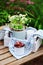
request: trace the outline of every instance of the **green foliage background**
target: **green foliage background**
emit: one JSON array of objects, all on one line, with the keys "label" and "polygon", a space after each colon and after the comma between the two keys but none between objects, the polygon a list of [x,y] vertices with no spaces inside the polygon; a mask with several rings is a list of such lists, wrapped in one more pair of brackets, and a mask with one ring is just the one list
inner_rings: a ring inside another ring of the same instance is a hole
[{"label": "green foliage background", "polygon": [[1,0],[0,1],[0,26],[8,22],[8,15],[11,14],[9,15],[19,14],[16,12],[19,12],[23,14],[26,14],[27,12],[28,16],[28,17],[32,18],[31,22],[28,22],[29,25],[27,26],[31,26],[34,27],[38,29],[43,29],[43,0],[30,0],[32,1],[36,4],[31,5],[33,4],[30,5],[25,3],[20,3],[19,0],[16,1],[18,2],[11,2],[8,0],[3,0],[5,1]]},{"label": "green foliage background", "polygon": [[38,10],[37,8],[38,13],[40,11],[39,15],[40,17],[40,19],[38,23],[39,23],[39,29],[42,28],[43,30],[43,0],[30,0],[34,2],[35,2],[35,3],[39,9],[39,11]]}]

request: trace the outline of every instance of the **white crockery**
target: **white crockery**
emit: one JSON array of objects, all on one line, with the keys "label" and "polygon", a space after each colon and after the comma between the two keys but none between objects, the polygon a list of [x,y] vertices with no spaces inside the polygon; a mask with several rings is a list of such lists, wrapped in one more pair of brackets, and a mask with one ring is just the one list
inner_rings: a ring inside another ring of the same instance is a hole
[{"label": "white crockery", "polygon": [[23,55],[24,53],[25,46],[19,48],[15,47],[14,48],[15,54],[18,55]]}]

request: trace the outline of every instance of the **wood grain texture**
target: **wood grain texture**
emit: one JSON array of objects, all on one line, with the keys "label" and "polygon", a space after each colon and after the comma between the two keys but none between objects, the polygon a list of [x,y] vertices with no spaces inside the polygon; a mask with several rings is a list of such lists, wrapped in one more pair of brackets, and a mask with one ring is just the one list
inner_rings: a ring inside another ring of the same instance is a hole
[{"label": "wood grain texture", "polygon": [[4,48],[5,48],[4,45],[0,45],[0,50]]},{"label": "wood grain texture", "polygon": [[35,53],[29,55],[25,57],[14,62],[14,61],[6,65],[19,65],[26,62],[31,60],[39,56],[43,55],[43,48],[40,49],[40,50]]},{"label": "wood grain texture", "polygon": [[8,58],[7,58],[1,61],[0,60],[0,65],[5,65],[11,62],[16,60],[13,56]]},{"label": "wood grain texture", "polygon": [[2,55],[0,55],[0,60],[2,60],[11,56],[12,56],[10,52],[8,52]]},{"label": "wood grain texture", "polygon": [[4,45],[0,46],[0,65],[19,65],[29,61],[33,59],[38,57],[39,56],[43,55],[43,46],[38,49],[40,50],[36,51],[38,52],[32,53],[29,55],[18,60],[14,57],[12,55],[9,51],[9,49],[5,47],[3,46]]},{"label": "wood grain texture", "polygon": [[0,46],[3,45],[4,45],[4,41],[2,40],[0,40]]},{"label": "wood grain texture", "polygon": [[5,48],[0,50],[0,55],[5,53],[9,51],[8,48]]}]

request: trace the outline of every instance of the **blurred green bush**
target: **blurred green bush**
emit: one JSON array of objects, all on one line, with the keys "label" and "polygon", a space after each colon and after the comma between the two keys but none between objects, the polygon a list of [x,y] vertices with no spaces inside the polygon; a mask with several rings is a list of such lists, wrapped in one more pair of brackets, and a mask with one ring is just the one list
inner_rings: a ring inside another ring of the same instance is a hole
[{"label": "blurred green bush", "polygon": [[28,22],[28,26],[30,26],[34,27],[38,29],[43,29],[43,0],[30,0],[34,2],[34,4],[27,4],[24,2],[22,2],[22,3],[17,0],[13,2],[12,2],[9,0],[3,0],[5,1],[1,0],[0,1],[0,14],[1,14],[1,11],[3,14],[3,9],[5,11],[6,15],[5,17],[2,13],[2,15],[0,15],[0,24],[1,25],[5,23],[2,23],[8,21],[8,14],[12,15],[21,13],[24,14],[28,14],[28,17],[32,18],[30,22]]}]

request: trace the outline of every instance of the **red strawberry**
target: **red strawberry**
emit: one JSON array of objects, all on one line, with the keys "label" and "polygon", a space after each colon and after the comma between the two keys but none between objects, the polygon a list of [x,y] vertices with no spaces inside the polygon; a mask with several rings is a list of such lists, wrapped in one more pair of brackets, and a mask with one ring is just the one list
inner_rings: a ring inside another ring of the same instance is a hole
[{"label": "red strawberry", "polygon": [[23,43],[18,41],[18,42],[15,43],[14,46],[19,48],[25,46],[25,44],[23,44]]}]

